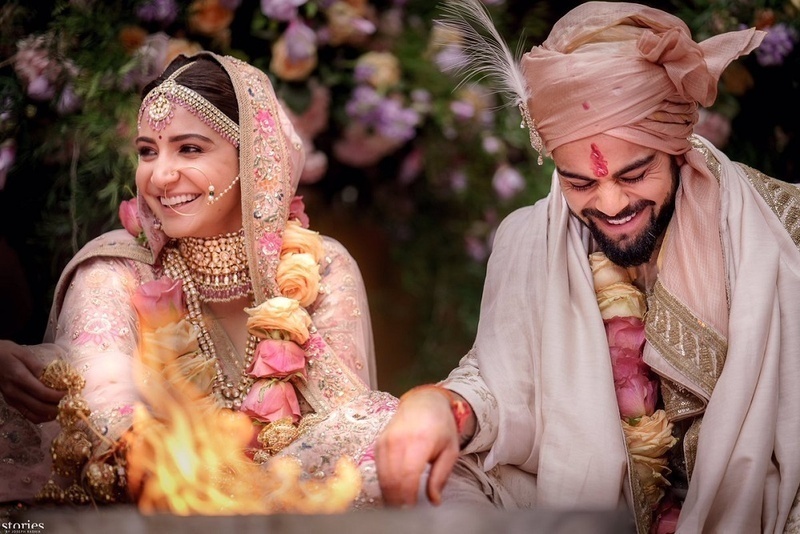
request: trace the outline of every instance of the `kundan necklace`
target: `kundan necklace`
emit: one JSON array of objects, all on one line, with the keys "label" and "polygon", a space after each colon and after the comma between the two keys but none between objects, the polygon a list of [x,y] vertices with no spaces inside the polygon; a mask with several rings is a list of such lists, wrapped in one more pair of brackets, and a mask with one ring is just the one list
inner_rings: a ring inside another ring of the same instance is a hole
[{"label": "kundan necklace", "polygon": [[[212,384],[212,391],[219,404],[229,409],[238,409],[255,381],[246,371],[253,361],[257,339],[253,334],[249,335],[245,350],[245,357],[242,368],[242,374],[238,384],[234,384],[225,373],[217,356],[214,343],[206,325],[202,310],[203,294],[197,283],[186,259],[180,251],[181,246],[179,241],[178,248],[169,247],[164,250],[164,270],[166,275],[176,280],[181,279],[188,311],[188,319],[198,331],[198,343],[202,352],[210,359],[214,360],[215,374]],[[241,282],[241,274],[245,275],[247,288],[252,287],[246,270],[240,273],[239,281]],[[237,234],[228,234],[222,237],[231,237]],[[253,292],[249,290],[242,297]],[[233,300],[230,296],[227,301]]]},{"label": "kundan necklace", "polygon": [[227,302],[251,295],[252,285],[247,266],[247,257],[244,239],[244,229],[210,238],[185,237],[178,240],[178,249],[190,272],[201,299],[205,302]]}]

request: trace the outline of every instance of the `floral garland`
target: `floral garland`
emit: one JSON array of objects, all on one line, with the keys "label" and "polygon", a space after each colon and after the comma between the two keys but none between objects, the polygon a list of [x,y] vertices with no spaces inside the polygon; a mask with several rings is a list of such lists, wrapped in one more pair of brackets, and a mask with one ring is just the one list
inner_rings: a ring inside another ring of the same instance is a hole
[{"label": "floral garland", "polygon": [[[245,309],[248,315],[247,326],[249,333],[258,339],[252,360],[244,371],[254,380],[240,407],[261,429],[257,438],[258,445],[253,452],[254,460],[262,462],[289,444],[313,421],[314,417],[304,417],[301,423],[301,409],[293,379],[306,380],[308,360],[305,347],[314,330],[312,320],[306,308],[315,302],[321,289],[321,265],[324,258],[324,245],[319,233],[308,229],[308,219],[303,210],[302,197],[295,197],[290,208],[290,214],[280,242],[280,258],[276,275],[276,281],[281,295],[269,299],[254,307]],[[150,341],[158,347],[157,362],[145,362],[149,367],[163,370],[166,366],[175,366],[179,372],[169,374],[172,380],[188,380],[204,395],[212,394],[214,366],[200,351],[194,330],[189,322],[181,283],[166,277],[141,285],[133,297],[141,325],[140,350],[143,358],[151,358],[147,349],[147,337],[163,337],[158,341]],[[126,229],[139,239],[143,233],[136,215],[135,199],[123,202],[120,208],[120,217]],[[181,348],[176,351],[163,352],[165,344]]]},{"label": "floral garland", "polygon": [[667,418],[664,409],[656,409],[658,398],[658,379],[643,360],[642,355],[645,342],[644,318],[647,307],[645,295],[633,285],[627,270],[613,263],[601,251],[589,255],[596,296],[605,327],[611,359],[615,390],[623,429],[634,475],[638,478],[648,504],[655,515],[658,526],[657,532],[672,532],[668,525],[674,526],[678,510],[674,507],[668,517],[662,514],[659,505],[665,494],[664,488],[670,484],[666,477],[671,471],[668,466],[667,452],[678,442],[672,434],[673,425]]}]

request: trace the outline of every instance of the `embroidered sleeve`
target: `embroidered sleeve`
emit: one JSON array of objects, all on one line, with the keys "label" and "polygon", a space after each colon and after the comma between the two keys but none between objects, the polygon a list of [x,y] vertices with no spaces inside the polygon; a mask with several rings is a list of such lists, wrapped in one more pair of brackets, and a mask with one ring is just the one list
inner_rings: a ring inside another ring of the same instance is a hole
[{"label": "embroidered sleeve", "polygon": [[498,418],[497,401],[486,385],[480,373],[478,366],[476,349],[472,348],[462,359],[459,364],[441,384],[465,398],[472,408],[477,420],[477,428],[472,438],[466,445],[462,451],[463,454],[489,450],[497,436],[497,429],[496,422]]},{"label": "embroidered sleeve", "polygon": [[335,240],[324,237],[326,257],[323,261],[323,268],[320,295],[310,310],[314,324],[325,340],[344,364],[357,374],[361,379],[373,389],[377,386],[374,349],[369,310],[362,278],[356,262],[343,246]]},{"label": "embroidered sleeve", "polygon": [[64,357],[86,380],[83,396],[91,409],[91,419],[102,433],[114,441],[130,426],[133,404],[138,398],[133,378],[132,363],[137,341],[136,316],[131,304],[131,294],[139,284],[136,271],[127,260],[99,258],[86,261],[77,269],[67,291],[59,318],[55,343],[64,349]]}]

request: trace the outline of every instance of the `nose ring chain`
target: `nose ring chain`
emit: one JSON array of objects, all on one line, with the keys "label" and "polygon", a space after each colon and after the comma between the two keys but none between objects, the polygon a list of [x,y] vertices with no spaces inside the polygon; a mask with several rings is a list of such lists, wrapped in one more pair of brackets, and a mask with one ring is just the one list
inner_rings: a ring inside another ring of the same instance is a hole
[{"label": "nose ring chain", "polygon": [[213,184],[210,184],[208,188],[208,197],[207,204],[212,205],[224,196],[228,192],[232,189],[235,184],[239,181],[239,175],[237,175],[227,187],[217,196],[215,192],[215,188]]}]

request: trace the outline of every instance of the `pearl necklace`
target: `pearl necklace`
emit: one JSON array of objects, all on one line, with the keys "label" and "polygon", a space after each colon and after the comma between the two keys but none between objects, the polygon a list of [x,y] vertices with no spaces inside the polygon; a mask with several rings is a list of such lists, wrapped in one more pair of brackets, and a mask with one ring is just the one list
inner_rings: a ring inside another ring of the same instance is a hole
[{"label": "pearl necklace", "polygon": [[215,375],[212,385],[212,390],[218,403],[227,408],[238,410],[256,379],[248,374],[246,370],[253,361],[257,340],[253,334],[249,335],[245,351],[245,358],[238,386],[234,384],[224,372],[217,356],[215,346],[208,330],[202,313],[201,300],[201,295],[187,265],[177,248],[169,247],[164,250],[164,271],[166,275],[176,280],[182,280],[188,311],[188,319],[198,332],[198,342],[201,350],[207,359],[213,359],[215,367]]}]

